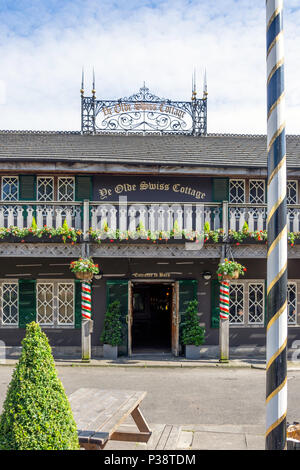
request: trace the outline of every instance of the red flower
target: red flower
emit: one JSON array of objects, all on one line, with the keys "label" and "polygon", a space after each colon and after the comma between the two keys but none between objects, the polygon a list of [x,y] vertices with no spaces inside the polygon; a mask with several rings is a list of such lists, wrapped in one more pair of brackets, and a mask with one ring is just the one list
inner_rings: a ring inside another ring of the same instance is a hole
[{"label": "red flower", "polygon": [[240,245],[239,241],[238,243],[237,241],[236,245]]},{"label": "red flower", "polygon": [[246,272],[247,270],[247,268],[243,268],[243,271]]}]

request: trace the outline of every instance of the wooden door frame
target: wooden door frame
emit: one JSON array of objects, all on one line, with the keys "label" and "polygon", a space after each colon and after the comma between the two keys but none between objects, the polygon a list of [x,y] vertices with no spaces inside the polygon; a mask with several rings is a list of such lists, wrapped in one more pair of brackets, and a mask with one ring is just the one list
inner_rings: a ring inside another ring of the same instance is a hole
[{"label": "wooden door frame", "polygon": [[[131,357],[132,355],[132,334],[133,312],[133,304],[132,300],[133,288],[135,284],[170,284],[172,287],[172,292],[171,333],[171,350],[174,355],[178,357],[179,351],[179,287],[179,281],[175,281],[174,279],[132,279],[128,281],[128,314],[127,318],[128,328],[128,356]],[[176,343],[173,351],[173,338],[172,334],[173,330],[174,308],[175,310],[175,318],[177,326]]]}]

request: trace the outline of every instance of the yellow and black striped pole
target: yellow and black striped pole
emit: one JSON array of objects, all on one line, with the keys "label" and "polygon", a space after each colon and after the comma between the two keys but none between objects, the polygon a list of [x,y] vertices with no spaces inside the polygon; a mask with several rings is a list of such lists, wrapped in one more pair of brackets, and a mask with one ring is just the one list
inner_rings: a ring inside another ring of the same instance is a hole
[{"label": "yellow and black striped pole", "polygon": [[266,379],[266,450],[286,449],[287,380],[287,221],[286,198],[286,154],[285,121],[284,59],[283,42],[283,21],[282,16],[283,0],[266,0],[267,48],[267,140],[268,162],[268,189],[267,193],[268,205],[267,227],[268,235],[267,270],[267,312],[268,316],[267,331],[267,352],[266,362],[267,366]]}]

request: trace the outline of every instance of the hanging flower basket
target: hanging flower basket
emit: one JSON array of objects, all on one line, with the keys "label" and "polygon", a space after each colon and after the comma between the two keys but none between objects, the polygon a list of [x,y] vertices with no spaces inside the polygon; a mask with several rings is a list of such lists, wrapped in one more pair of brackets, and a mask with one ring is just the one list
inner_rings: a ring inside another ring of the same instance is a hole
[{"label": "hanging flower basket", "polygon": [[85,272],[75,272],[75,277],[80,280],[92,280],[93,276],[93,273]]},{"label": "hanging flower basket", "polygon": [[244,275],[247,270],[244,266],[234,261],[230,261],[226,257],[224,261],[225,262],[219,263],[217,271],[217,273],[219,280],[227,280],[238,279],[240,275]]},{"label": "hanging flower basket", "polygon": [[239,277],[239,271],[238,270],[234,271],[231,275],[229,274],[223,274],[222,277],[223,280],[227,280],[238,279]]},{"label": "hanging flower basket", "polygon": [[72,261],[70,265],[70,270],[74,273],[76,278],[82,280],[90,280],[92,279],[94,274],[98,274],[99,272],[99,268],[98,264],[94,264],[93,260],[90,258],[85,259],[81,258],[80,258],[76,261]]}]

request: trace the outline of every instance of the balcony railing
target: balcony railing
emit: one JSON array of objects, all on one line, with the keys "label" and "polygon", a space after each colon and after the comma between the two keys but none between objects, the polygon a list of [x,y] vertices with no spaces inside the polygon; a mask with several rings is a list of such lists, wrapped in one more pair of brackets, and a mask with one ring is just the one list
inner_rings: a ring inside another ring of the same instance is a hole
[{"label": "balcony railing", "polygon": [[[90,229],[94,230],[101,229],[106,224],[112,230],[125,230],[134,231],[140,223],[148,230],[155,231],[171,231],[175,224],[179,229],[201,231],[207,221],[211,230],[223,229],[226,234],[229,229],[236,231],[241,231],[246,221],[250,231],[266,229],[267,204],[232,204],[227,202],[219,203],[213,203],[194,204],[165,202],[159,203],[148,203],[92,202],[88,201],[80,202],[38,202],[26,201],[10,202],[2,201],[0,205],[0,228],[16,227],[21,228],[31,228],[34,217],[38,228],[45,226],[52,228],[59,228],[66,221],[69,227],[82,230],[85,235]],[[300,232],[300,205],[292,205],[288,207],[287,217],[288,231],[293,232]]]}]

